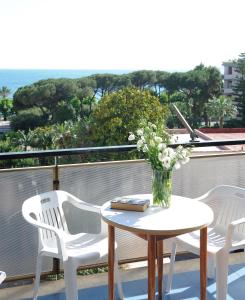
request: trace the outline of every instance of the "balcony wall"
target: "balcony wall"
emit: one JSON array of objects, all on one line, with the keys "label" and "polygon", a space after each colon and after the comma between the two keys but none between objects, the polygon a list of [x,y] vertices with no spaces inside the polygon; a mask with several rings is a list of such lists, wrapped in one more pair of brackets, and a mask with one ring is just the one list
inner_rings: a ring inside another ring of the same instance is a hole
[{"label": "balcony wall", "polygon": [[[10,276],[14,276],[34,273],[37,247],[37,232],[23,220],[21,213],[21,207],[24,200],[33,195],[52,189],[53,173],[53,167],[43,167],[41,168],[0,170],[0,224],[1,232],[0,255],[0,269],[4,270]],[[131,161],[93,163],[59,166],[60,189],[65,190],[88,202],[100,205],[114,197],[128,194],[147,193],[151,192],[151,169],[144,160]],[[245,158],[243,153],[236,154],[225,154],[192,157],[190,163],[184,166],[179,170],[174,171],[173,184],[173,194],[191,197],[197,197],[218,184],[230,184],[245,187]],[[124,259],[141,257],[146,255],[146,245],[144,241],[126,232],[117,230],[117,239],[119,246],[119,259]],[[64,207],[68,218],[69,227],[72,234],[81,230],[96,232],[101,220],[93,215],[83,214],[69,207]],[[43,271],[50,271],[52,267],[52,261],[47,259]],[[166,240],[165,252],[169,252],[169,245]]]}]

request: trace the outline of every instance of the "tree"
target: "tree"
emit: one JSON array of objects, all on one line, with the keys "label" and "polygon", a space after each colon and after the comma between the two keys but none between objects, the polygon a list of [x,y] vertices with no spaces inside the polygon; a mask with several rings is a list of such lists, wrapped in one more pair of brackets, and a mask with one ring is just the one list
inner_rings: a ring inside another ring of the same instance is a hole
[{"label": "tree", "polygon": [[237,109],[235,104],[233,103],[232,99],[224,96],[221,96],[217,98],[210,99],[206,106],[207,109],[207,113],[209,117],[218,118],[219,122],[219,127],[223,129],[225,119],[229,119],[235,117],[237,113]]},{"label": "tree", "polygon": [[165,90],[165,82],[169,75],[169,73],[164,71],[158,71],[154,72],[156,73],[156,80],[154,86],[154,90],[156,94],[159,98],[162,96],[162,91]]},{"label": "tree", "polygon": [[22,130],[18,130],[14,139],[14,144],[21,147],[23,151],[27,151],[29,149],[32,142],[33,136],[33,131],[29,131],[27,134],[26,132]]},{"label": "tree", "polygon": [[139,70],[141,71],[136,71],[131,73],[130,75],[131,81],[133,86],[137,87],[138,89],[142,89],[142,90],[148,87],[149,88],[154,87],[157,80],[155,71],[147,70]]},{"label": "tree", "polygon": [[170,95],[178,91],[182,91],[184,87],[184,81],[185,73],[178,72],[174,72],[169,74],[168,75],[164,80],[163,85],[164,83],[164,87],[167,91],[169,95]]},{"label": "tree", "polygon": [[59,102],[63,100],[67,101],[73,98],[76,94],[77,90],[77,86],[75,81],[71,79],[66,79],[54,79],[42,80],[35,83],[31,85],[20,88],[15,92],[13,99],[13,104],[15,111],[37,107],[41,109],[44,115],[46,114],[49,118],[51,122],[53,118],[56,108]]},{"label": "tree", "polygon": [[176,72],[169,75],[165,80],[165,87],[167,91],[170,96],[175,93],[178,92],[185,94],[186,104],[188,105],[189,100],[191,99],[192,106],[191,109],[191,113],[189,121],[191,126],[195,128],[196,127],[200,126],[201,122],[204,120],[207,125],[207,116],[205,110],[205,105],[211,97],[218,97],[221,93],[222,80],[221,75],[218,69],[214,67],[206,67],[202,64],[197,66],[193,70],[183,73]]},{"label": "tree", "polygon": [[236,77],[234,84],[233,90],[237,101],[238,103],[238,109],[242,116],[243,123],[245,124],[245,53],[241,53],[238,59],[234,61],[235,70],[238,74]]},{"label": "tree", "polygon": [[53,116],[54,123],[63,123],[64,121],[73,120],[75,117],[76,112],[75,111],[74,107],[72,106],[70,102],[62,101],[60,101],[56,107],[56,109]]},{"label": "tree", "polygon": [[11,118],[11,126],[15,131],[20,130],[24,130],[26,133],[29,129],[33,129],[37,127],[44,126],[48,123],[47,115],[43,115],[42,110],[38,108],[34,107],[29,109],[19,111],[18,113]]},{"label": "tree", "polygon": [[9,98],[8,97],[11,91],[8,87],[4,86],[0,89],[0,97],[3,99]]},{"label": "tree", "polygon": [[[173,103],[179,109],[181,113],[190,125],[193,121],[192,111],[193,103],[193,99],[191,98],[187,98],[186,94],[183,92],[175,92],[169,96],[169,103],[170,107]],[[167,122],[168,127],[172,128],[181,127],[183,126],[178,117],[176,114],[175,110],[171,109],[172,114],[169,114]]]},{"label": "tree", "polygon": [[13,113],[13,104],[12,100],[4,98],[0,100],[0,112],[3,116],[5,122],[6,121],[10,115],[11,116]]},{"label": "tree", "polygon": [[8,97],[11,91],[8,87],[4,86],[0,89],[0,112],[3,116],[5,122],[9,116],[13,113],[13,109],[12,100],[8,99]]},{"label": "tree", "polygon": [[92,114],[93,122],[91,130],[92,139],[96,145],[111,145],[128,144],[128,140],[127,140],[129,132],[135,132],[143,121],[147,122],[150,121],[156,125],[165,121],[165,117],[167,109],[161,105],[158,98],[148,91],[142,91],[132,87],[130,88],[126,88],[114,93],[104,96],[99,102]]},{"label": "tree", "polygon": [[96,93],[99,93],[99,96],[102,97],[107,94],[111,92],[115,89],[115,83],[117,76],[118,75],[110,74],[98,74],[90,76],[91,79],[95,80],[96,84]]}]

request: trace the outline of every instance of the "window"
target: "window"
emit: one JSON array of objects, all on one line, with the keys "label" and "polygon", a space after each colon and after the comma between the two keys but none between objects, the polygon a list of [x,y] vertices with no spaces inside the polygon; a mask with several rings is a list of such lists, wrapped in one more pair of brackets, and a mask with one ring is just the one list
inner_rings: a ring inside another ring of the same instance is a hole
[{"label": "window", "polygon": [[227,83],[227,88],[230,89],[232,88],[232,80],[228,80]]},{"label": "window", "polygon": [[228,66],[228,75],[231,75],[232,73],[232,66]]}]

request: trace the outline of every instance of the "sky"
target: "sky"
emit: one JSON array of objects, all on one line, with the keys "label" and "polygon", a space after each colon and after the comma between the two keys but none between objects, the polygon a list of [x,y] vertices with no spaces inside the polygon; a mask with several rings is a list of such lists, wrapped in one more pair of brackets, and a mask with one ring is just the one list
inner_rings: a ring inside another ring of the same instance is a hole
[{"label": "sky", "polygon": [[224,61],[236,59],[240,53],[245,52],[244,30],[245,26],[244,16],[245,6],[245,0],[102,0],[0,0],[0,69],[97,69],[103,69],[137,70],[144,69],[174,71],[184,71],[192,69],[197,65],[201,63],[221,68]]}]

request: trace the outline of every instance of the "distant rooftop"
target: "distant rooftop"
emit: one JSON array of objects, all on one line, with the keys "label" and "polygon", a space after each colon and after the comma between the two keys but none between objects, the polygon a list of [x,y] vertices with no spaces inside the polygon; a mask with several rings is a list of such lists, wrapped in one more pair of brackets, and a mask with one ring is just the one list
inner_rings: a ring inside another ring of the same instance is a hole
[{"label": "distant rooftop", "polygon": [[[199,130],[210,140],[239,140],[237,139],[245,140],[245,128],[204,128]],[[226,146],[227,150],[238,151],[244,151],[245,149],[245,144],[241,145],[232,145]]]},{"label": "distant rooftop", "polygon": [[[222,140],[235,140],[244,139],[245,141],[245,128],[203,128],[195,131],[198,134],[199,138],[198,137],[199,142],[204,141],[213,140],[217,141]],[[193,151],[199,152],[210,151],[219,151],[223,150],[234,151],[244,151],[245,149],[245,144],[241,144],[243,145],[233,145],[217,147],[207,147],[197,148]],[[169,133],[173,134],[178,137],[178,141],[179,143],[183,143],[190,142],[190,136],[186,129],[171,129]]]}]

